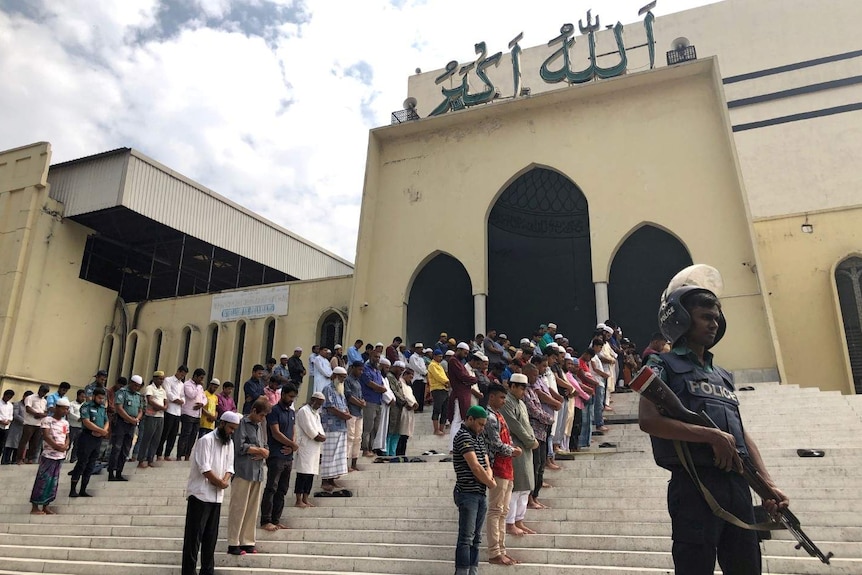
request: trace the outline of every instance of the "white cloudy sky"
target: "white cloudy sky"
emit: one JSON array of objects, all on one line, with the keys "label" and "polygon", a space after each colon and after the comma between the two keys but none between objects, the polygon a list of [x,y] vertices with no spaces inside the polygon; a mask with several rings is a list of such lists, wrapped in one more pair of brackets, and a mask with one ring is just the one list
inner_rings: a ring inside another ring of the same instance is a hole
[{"label": "white cloudy sky", "polygon": [[[52,143],[55,163],[119,147],[132,147],[349,260],[354,260],[368,129],[385,124],[406,96],[406,78],[418,67],[426,71],[443,67],[450,59],[473,60],[473,43],[486,40],[490,51],[506,50],[508,41],[522,30],[524,47],[542,44],[559,33],[559,25],[582,18],[589,7],[605,22],[634,22],[643,0],[453,2],[441,0],[0,0],[0,150],[44,140]],[[659,0],[656,16],[706,4],[713,0]]]}]

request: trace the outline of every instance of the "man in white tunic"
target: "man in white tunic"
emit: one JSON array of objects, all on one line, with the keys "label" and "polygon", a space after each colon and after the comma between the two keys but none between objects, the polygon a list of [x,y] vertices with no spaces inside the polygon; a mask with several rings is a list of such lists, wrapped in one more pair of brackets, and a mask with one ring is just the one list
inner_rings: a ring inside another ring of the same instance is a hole
[{"label": "man in white tunic", "polygon": [[314,392],[322,392],[325,387],[331,383],[332,372],[332,368],[330,360],[331,356],[331,351],[327,348],[321,348],[318,354],[311,360],[314,364],[314,381],[313,386]]},{"label": "man in white tunic", "polygon": [[201,554],[201,564],[200,575],[214,575],[214,553],[218,537],[220,512],[225,490],[229,487],[231,478],[234,472],[234,446],[232,437],[243,417],[235,412],[228,411],[223,413],[215,430],[204,436],[196,442],[191,455],[191,465],[187,488],[188,499],[182,555],[182,575],[196,575],[196,567],[199,550]]},{"label": "man in white tunic", "polygon": [[311,491],[314,478],[319,472],[322,444],[326,439],[320,416],[320,410],[326,399],[322,392],[315,392],[311,397],[309,403],[305,405],[296,413],[295,433],[295,440],[299,447],[294,457],[294,469],[296,473],[295,488],[296,501],[295,506],[300,508],[315,507],[307,500]]},{"label": "man in white tunic", "polygon": [[393,393],[387,375],[392,362],[385,358],[380,358],[378,364],[382,377],[382,384],[385,389],[382,397],[381,408],[381,415],[372,448],[375,450],[379,450],[385,455],[395,455],[387,453],[387,441],[389,420],[390,404],[395,401],[395,397]]}]

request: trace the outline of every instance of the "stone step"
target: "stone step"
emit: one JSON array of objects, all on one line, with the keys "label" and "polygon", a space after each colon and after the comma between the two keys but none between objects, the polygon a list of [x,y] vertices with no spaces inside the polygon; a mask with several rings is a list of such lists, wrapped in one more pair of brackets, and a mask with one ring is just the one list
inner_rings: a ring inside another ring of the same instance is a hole
[{"label": "stone step", "polygon": [[[161,521],[172,524],[183,519],[184,509],[171,506],[155,506],[129,505],[122,508],[103,506],[96,508],[97,502],[92,499],[86,514],[80,505],[56,505],[58,515],[50,518],[63,523],[90,522],[98,519],[117,525],[134,524],[149,515],[151,523],[141,524],[157,524]],[[451,520],[457,518],[457,509],[453,506],[423,508],[417,507],[395,508],[363,507],[359,504],[346,507],[317,507],[304,509],[291,515],[295,517],[326,519],[333,523],[349,519],[420,519]],[[668,521],[666,509],[635,508],[616,509],[606,508],[577,509],[555,508],[536,511],[528,510],[528,520],[554,521],[570,521],[662,523]],[[862,515],[852,511],[838,511],[823,513],[805,508],[794,511],[803,525],[836,525],[862,527]],[[3,516],[19,517],[29,513],[29,504],[4,506]]]},{"label": "stone step", "polygon": [[[270,533],[258,530],[258,548],[265,553],[291,554],[311,551],[296,546],[312,545],[347,544],[378,546],[394,546],[394,552],[404,552],[397,546],[410,545],[433,545],[444,546],[444,552],[438,551],[436,555],[449,555],[458,531],[373,531],[332,529],[328,530],[304,530],[291,529]],[[672,543],[670,537],[662,536],[574,535],[537,535],[526,537],[507,536],[507,548],[514,550],[533,549],[594,550],[636,552],[667,552]],[[175,550],[182,545],[182,529],[156,530],[142,542],[143,535],[140,531],[128,536],[83,534],[77,527],[74,535],[52,535],[51,542],[53,546],[71,548],[127,549],[143,545],[149,550]],[[819,540],[817,544],[841,557],[862,556],[862,542],[848,542]],[[794,548],[795,540],[772,540],[764,542],[765,555],[794,557],[798,554]],[[12,531],[19,545],[39,545],[44,543],[44,533],[24,533]],[[389,556],[383,551],[363,553],[347,548],[335,551],[339,555],[356,555]],[[223,545],[226,535],[226,525],[221,526],[220,535]],[[518,558],[533,562],[529,555],[519,554]]]},{"label": "stone step", "polygon": [[[327,556],[307,553],[314,550],[307,542],[305,552],[288,554],[264,553],[239,557],[216,552],[216,568],[261,568],[265,569],[298,568],[324,571],[337,570],[365,571],[383,573],[418,573],[417,566],[424,574],[438,575],[449,574],[452,569],[452,547],[415,545],[410,547],[410,558],[404,557],[404,549],[388,545],[324,545]],[[60,547],[0,545],[0,554],[5,558],[64,560],[67,565],[84,561],[110,563],[120,557],[126,562],[138,565],[177,565],[180,561],[180,549],[168,551],[144,549],[81,549]],[[530,549],[519,551],[519,555],[534,557],[535,564],[545,566],[529,569],[530,573],[545,573],[548,567],[567,565],[660,569],[672,569],[672,559],[669,552],[632,552],[589,550]],[[856,575],[862,571],[862,560],[835,559],[829,567],[809,558],[772,557],[767,555],[763,561],[768,572],[780,571],[811,575],[827,574]],[[390,556],[335,556],[331,554],[357,546],[356,551],[369,553],[374,550]],[[528,562],[506,572],[526,572],[530,563],[528,558]],[[438,556],[447,551],[450,557]]]},{"label": "stone step", "polygon": [[[539,513],[529,510],[526,521],[530,527],[544,535],[582,535],[591,536],[597,533],[626,538],[648,533],[654,536],[670,537],[671,533],[669,519],[661,522],[636,522],[583,521],[579,522],[543,520]],[[141,530],[142,536],[152,532],[157,536],[170,532],[182,534],[185,516],[142,516],[131,519],[115,516],[112,522],[96,526],[91,522],[98,516],[58,516],[51,524],[66,525],[76,525],[75,530],[95,528],[109,531],[111,535],[124,536]],[[391,519],[367,518],[362,520],[361,526],[364,531],[381,531],[394,529],[403,532],[413,532],[426,533],[434,531],[457,532],[457,520],[453,515],[453,519]],[[835,527],[827,525],[808,525],[803,523],[804,531],[815,541],[832,541],[855,542],[862,541],[862,527]],[[300,533],[310,530],[336,530],[344,527],[343,523],[332,525],[332,519],[296,516],[287,516],[287,520],[292,532]],[[43,516],[27,515],[8,515],[8,520],[18,527],[8,530],[4,524],[0,532],[44,533],[44,525],[50,521]],[[791,541],[792,537],[787,532],[777,531],[772,534],[776,540]],[[221,530],[226,529],[227,517],[223,516],[221,520]],[[122,525],[115,523],[119,520],[123,521]],[[262,539],[270,534],[261,534]]]}]

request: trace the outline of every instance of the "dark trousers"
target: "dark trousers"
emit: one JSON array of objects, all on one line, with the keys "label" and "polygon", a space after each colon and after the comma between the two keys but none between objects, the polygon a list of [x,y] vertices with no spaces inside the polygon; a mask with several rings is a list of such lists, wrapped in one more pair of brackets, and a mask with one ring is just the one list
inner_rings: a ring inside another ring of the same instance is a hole
[{"label": "dark trousers", "polygon": [[155,454],[158,457],[169,457],[174,447],[177,437],[180,425],[181,417],[170,414],[165,411],[163,425]]},{"label": "dark trousers", "polygon": [[[731,575],[761,575],[761,554],[756,532],[738,528],[713,515],[695,484],[683,469],[674,470],[668,486],[668,509],[672,522],[673,541],[672,552],[676,575],[712,575],[717,559],[723,573]],[[724,472],[714,467],[697,467],[698,474],[702,482],[722,507],[745,522],[751,523],[755,521],[750,489],[746,481],[738,474]]]},{"label": "dark trousers", "polygon": [[0,464],[6,464],[5,447],[5,443],[8,432],[8,429],[0,429]]},{"label": "dark trousers", "polygon": [[82,427],[70,427],[70,435],[71,455],[70,459],[71,463],[75,463],[78,458],[78,440],[82,432]]},{"label": "dark trousers", "polygon": [[288,491],[290,474],[291,474],[293,460],[280,457],[270,457],[267,461],[267,479],[261,500],[260,525],[276,524],[280,522],[284,506],[285,497]]},{"label": "dark trousers", "polygon": [[425,396],[426,382],[423,380],[413,380],[411,383],[411,387],[418,405],[417,409],[414,411],[417,413],[422,413],[424,409],[425,401]]},{"label": "dark trousers", "polygon": [[30,461],[36,461],[35,456],[38,450],[41,439],[41,431],[39,426],[34,426],[25,424],[22,431],[22,435],[18,445],[17,461],[24,461],[26,452],[26,459]]},{"label": "dark trousers", "polygon": [[79,447],[78,452],[78,459],[71,473],[72,481],[77,482],[80,478],[82,481],[81,489],[85,489],[94,470],[98,459],[102,442],[102,438],[96,437],[89,432],[82,432],[78,442]]},{"label": "dark trousers", "polygon": [[182,425],[177,448],[177,457],[188,457],[190,454],[196,440],[199,428],[200,418],[193,417],[188,415],[182,415],[180,419]]},{"label": "dark trousers", "polygon": [[446,412],[449,393],[446,389],[441,389],[431,391],[433,406],[432,417],[432,421],[439,421],[441,426],[445,424],[447,416]]},{"label": "dark trousers", "polygon": [[309,494],[311,491],[313,485],[314,475],[310,474],[297,473],[295,481],[295,494]]},{"label": "dark trousers", "polygon": [[182,575],[196,575],[196,568],[199,551],[201,556],[201,564],[200,575],[214,575],[214,554],[218,537],[220,510],[222,504],[203,502],[193,496],[189,496],[188,500],[184,534],[182,557]]},{"label": "dark trousers", "polygon": [[396,449],[395,455],[400,456],[406,455],[406,451],[407,445],[409,438],[409,436],[405,435],[400,435],[398,443]]},{"label": "dark trousers", "polygon": [[111,431],[111,450],[108,468],[109,472],[115,472],[121,476],[130,451],[136,426],[129,423],[117,417]]},{"label": "dark trousers", "polygon": [[548,452],[547,441],[539,441],[538,447],[533,450],[533,466],[534,470],[535,486],[532,494],[534,498],[538,498],[541,487],[543,482],[545,466],[548,458]]}]

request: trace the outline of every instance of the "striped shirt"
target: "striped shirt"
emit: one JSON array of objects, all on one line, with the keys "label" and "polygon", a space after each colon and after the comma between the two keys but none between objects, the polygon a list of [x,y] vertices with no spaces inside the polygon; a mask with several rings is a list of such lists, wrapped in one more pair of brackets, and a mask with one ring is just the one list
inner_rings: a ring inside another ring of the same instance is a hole
[{"label": "striped shirt", "polygon": [[461,493],[475,493],[484,495],[486,491],[486,486],[477,480],[464,457],[464,453],[475,452],[479,463],[484,469],[488,464],[487,448],[483,435],[477,436],[463,424],[461,428],[456,434],[453,443],[453,464],[456,475],[456,482],[455,491]]}]

